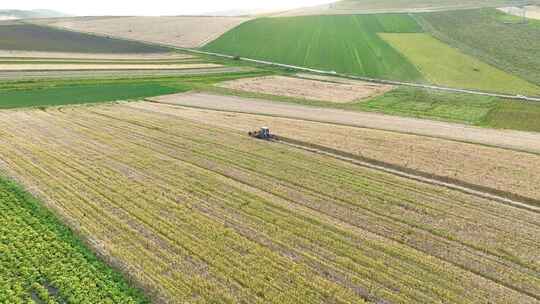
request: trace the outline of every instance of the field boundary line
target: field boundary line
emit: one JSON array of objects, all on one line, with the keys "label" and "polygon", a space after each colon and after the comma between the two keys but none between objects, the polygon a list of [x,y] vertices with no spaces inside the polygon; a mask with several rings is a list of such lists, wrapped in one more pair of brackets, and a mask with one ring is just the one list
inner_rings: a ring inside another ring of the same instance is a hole
[{"label": "field boundary line", "polygon": [[112,38],[120,40],[143,43],[156,46],[166,47],[175,50],[192,53],[248,62],[294,70],[319,74],[327,76],[332,76],[369,82],[374,83],[413,87],[451,92],[503,98],[508,99],[536,102],[540,102],[540,96],[536,97],[518,94],[514,95],[489,92],[479,90],[459,88],[455,88],[433,85],[372,78],[363,76],[359,76],[342,73],[338,73],[334,71],[328,71],[311,68],[261,60],[212,52],[205,51],[198,49],[176,46],[168,44],[152,42],[144,40],[139,40],[109,35],[102,34],[94,32],[78,31],[62,27],[34,23],[26,21],[19,21],[23,23],[35,25],[77,33],[82,33],[104,38]]},{"label": "field boundary line", "polygon": [[332,157],[349,163],[387,173],[420,182],[443,187],[486,199],[496,201],[514,207],[537,213],[540,213],[540,201],[522,196],[516,194],[467,183],[454,179],[430,174],[396,165],[364,157],[358,156],[342,151],[320,145],[305,142],[277,135],[277,139],[271,141],[314,153]]}]

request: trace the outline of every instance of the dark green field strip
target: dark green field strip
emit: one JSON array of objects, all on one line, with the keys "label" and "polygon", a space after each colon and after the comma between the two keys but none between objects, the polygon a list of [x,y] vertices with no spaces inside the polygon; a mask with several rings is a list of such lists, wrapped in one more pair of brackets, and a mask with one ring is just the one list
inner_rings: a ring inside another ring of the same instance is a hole
[{"label": "dark green field strip", "polygon": [[465,10],[417,14],[417,19],[421,21],[427,31],[439,39],[467,53],[508,72],[513,73],[535,84],[540,84],[540,27],[540,20],[531,20],[526,24],[507,24],[508,15],[495,9],[481,9],[479,10]]},{"label": "dark green field strip", "polygon": [[205,50],[263,60],[359,75],[381,78],[412,81],[423,79],[416,68],[376,34],[382,32],[403,32],[408,33],[422,31],[413,19],[407,15],[388,14],[386,15],[336,16],[321,16],[282,18],[262,18],[244,23],[204,47]]},{"label": "dark green field strip", "polygon": [[266,71],[237,70],[227,73],[223,71],[208,75],[193,73],[185,75],[164,75],[160,77],[153,75],[141,76],[131,75],[135,78],[128,78],[128,73],[120,72],[116,80],[111,73],[112,79],[34,80],[0,83],[0,109],[55,106],[61,105],[90,103],[140,99],[162,95],[184,92],[194,89],[203,89],[218,82],[241,78],[268,75]]},{"label": "dark green field strip", "polygon": [[22,90],[0,91],[0,108],[6,109],[11,108],[45,106],[55,106],[59,105],[103,102],[121,100],[140,99],[148,97],[175,93],[189,90],[189,87],[182,88],[181,86],[169,87],[156,83],[136,83],[116,84],[111,84],[78,85],[26,90]]},{"label": "dark green field strip", "polygon": [[401,87],[383,95],[367,101],[351,105],[351,108],[363,111],[381,112],[387,114],[421,118],[436,119],[471,124],[477,124],[482,121],[489,112],[493,109],[502,101],[500,98],[485,96],[467,94],[451,93],[439,91],[425,90],[406,87]]},{"label": "dark green field strip", "polygon": [[0,49],[5,50],[34,51],[60,52],[97,53],[155,53],[170,52],[168,48],[149,45],[137,42],[100,37],[74,32],[27,24],[19,24],[15,25],[0,25]]},{"label": "dark green field strip", "polygon": [[494,128],[511,129],[529,131],[540,132],[540,104],[536,103],[530,103],[511,101],[507,101],[505,102],[500,102],[485,118],[481,125],[482,125]]},{"label": "dark green field strip", "polygon": [[71,231],[58,221],[52,213],[48,211],[37,201],[13,183],[0,176],[0,303],[148,303],[141,292],[129,286],[124,278],[102,262],[78,240]]}]

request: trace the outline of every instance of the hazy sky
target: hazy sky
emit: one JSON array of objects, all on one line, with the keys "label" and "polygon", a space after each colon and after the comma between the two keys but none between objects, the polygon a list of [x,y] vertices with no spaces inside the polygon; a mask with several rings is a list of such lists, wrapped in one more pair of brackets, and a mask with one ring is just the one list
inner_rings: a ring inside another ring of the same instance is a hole
[{"label": "hazy sky", "polygon": [[105,0],[0,0],[0,9],[52,9],[75,15],[173,15],[206,13],[210,12],[243,9],[276,9],[291,8],[335,2],[331,0],[223,0],[151,0],[149,1]]}]

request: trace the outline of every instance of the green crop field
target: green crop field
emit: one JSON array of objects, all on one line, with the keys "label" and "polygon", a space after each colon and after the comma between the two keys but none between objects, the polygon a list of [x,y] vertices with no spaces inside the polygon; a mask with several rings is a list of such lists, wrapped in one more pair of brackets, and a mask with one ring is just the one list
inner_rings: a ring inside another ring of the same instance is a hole
[{"label": "green crop field", "polygon": [[0,303],[18,304],[29,303],[147,303],[141,292],[128,286],[124,278],[95,257],[71,232],[37,201],[14,184],[0,177]]},{"label": "green crop field", "polygon": [[134,100],[161,95],[183,92],[193,89],[203,89],[217,82],[252,76],[267,75],[265,71],[255,71],[253,72],[243,72],[224,74],[198,75],[171,77],[154,77],[127,79],[119,79],[55,80],[28,81],[10,82],[0,84],[0,109],[4,109],[28,107],[40,107],[103,102],[122,100]]},{"label": "green crop field", "polygon": [[23,90],[0,90],[0,108],[11,108],[41,106],[51,106],[71,104],[89,103],[136,99],[154,96],[169,94],[187,90],[187,89],[167,87],[158,83],[138,83],[122,83],[81,85],[61,86],[46,88]]},{"label": "green crop field", "polygon": [[418,14],[416,15],[426,29],[437,38],[481,60],[536,84],[540,84],[540,20],[530,20],[528,24],[507,24],[507,15],[495,9],[482,9],[480,10],[468,10]]},{"label": "green crop field", "polygon": [[40,51],[51,52],[67,52],[90,53],[146,53],[169,52],[168,48],[153,46],[137,42],[127,41],[109,38],[100,37],[79,33],[28,24],[12,24],[10,25],[0,25],[0,50]]},{"label": "green crop field", "polygon": [[87,236],[92,236],[100,248],[126,268],[157,302],[172,303],[486,303],[537,303],[540,298],[540,265],[536,262],[540,244],[535,238],[540,232],[540,225],[537,213],[388,174],[273,142],[258,141],[234,130],[214,127],[174,115],[184,109],[149,103],[128,103],[56,109],[17,111],[0,111],[0,136],[10,139],[0,146],[0,157],[6,164],[6,170],[47,199],[47,203],[73,220]]},{"label": "green crop field", "polygon": [[459,94],[428,90],[423,90],[414,88],[402,87],[368,101],[357,103],[354,108],[364,111],[372,111],[395,115],[424,118],[444,120],[469,124],[476,124],[482,121],[487,114],[501,101],[499,98],[464,94]]},{"label": "green crop field", "polygon": [[337,16],[320,16],[281,18],[262,18],[247,22],[230,31],[204,47],[205,50],[294,65],[310,67],[320,69],[380,78],[403,80],[421,80],[422,76],[417,69],[387,43],[376,34],[382,32],[416,32],[422,30],[413,19],[406,15],[389,15]]},{"label": "green crop field", "polygon": [[382,33],[381,37],[404,55],[411,62],[415,64],[429,82],[450,87],[477,89],[485,91],[498,92],[527,95],[540,95],[540,87],[482,62],[455,49],[427,34],[420,33],[404,34],[398,34]]},{"label": "green crop field", "polygon": [[528,103],[512,101],[507,101],[496,104],[497,105],[487,116],[481,124],[489,127],[496,128],[513,129],[527,131],[540,132],[540,104],[536,103]]}]

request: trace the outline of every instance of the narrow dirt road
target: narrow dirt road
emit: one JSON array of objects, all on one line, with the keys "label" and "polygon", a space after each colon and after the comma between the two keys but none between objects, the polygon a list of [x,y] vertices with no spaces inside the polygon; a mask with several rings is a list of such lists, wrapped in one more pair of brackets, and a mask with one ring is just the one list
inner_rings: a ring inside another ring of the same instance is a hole
[{"label": "narrow dirt road", "polygon": [[540,133],[534,133],[506,130],[497,130],[443,122],[399,117],[373,113],[354,112],[336,109],[320,108],[232,96],[225,96],[202,93],[185,93],[157,97],[146,99],[155,102],[225,111],[267,115],[330,123],[413,134],[442,138],[505,148],[520,151],[535,153],[540,153]]}]

